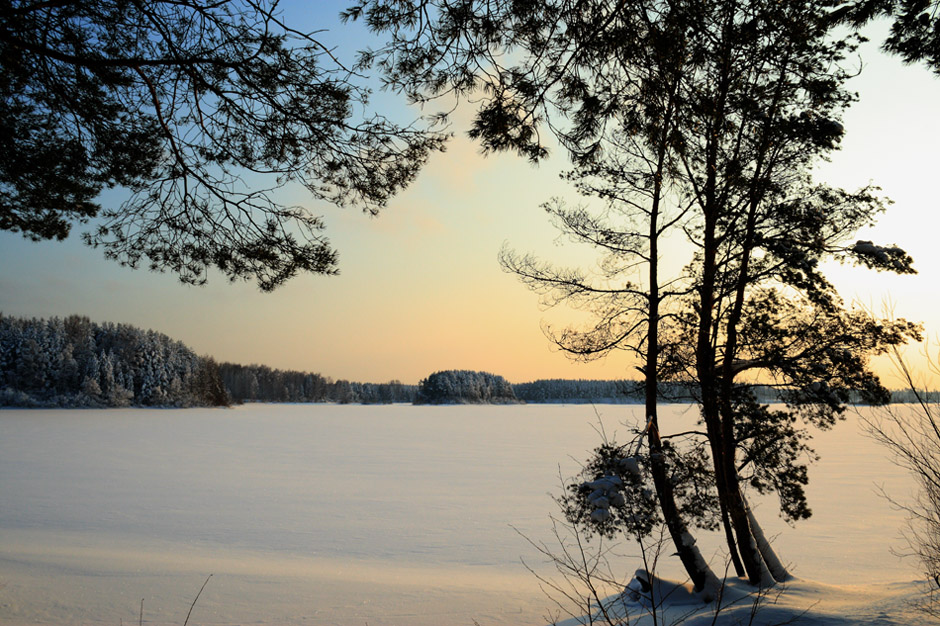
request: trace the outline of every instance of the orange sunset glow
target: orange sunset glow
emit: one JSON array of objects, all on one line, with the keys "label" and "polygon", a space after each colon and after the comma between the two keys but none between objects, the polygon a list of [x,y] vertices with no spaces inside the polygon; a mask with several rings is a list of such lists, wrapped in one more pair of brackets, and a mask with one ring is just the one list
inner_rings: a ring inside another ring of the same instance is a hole
[{"label": "orange sunset glow", "polygon": [[[504,244],[522,252],[533,251],[548,260],[589,267],[595,257],[560,240],[540,205],[556,196],[577,203],[581,198],[558,177],[566,165],[560,155],[536,168],[510,153],[484,157],[466,134],[468,116],[458,111],[451,128],[456,135],[445,154],[434,154],[416,182],[375,218],[312,200],[301,187],[288,199],[326,217],[326,234],[340,253],[339,276],[300,275],[272,293],[260,293],[252,283],[230,283],[220,274],[210,274],[207,287],[182,286],[174,276],[121,268],[78,241],[31,243],[8,231],[0,234],[0,310],[9,315],[45,317],[80,314],[99,321],[123,322],[163,332],[218,360],[316,372],[338,379],[415,383],[433,371],[452,368],[489,370],[517,383],[542,378],[633,378],[633,364],[621,354],[587,364],[573,362],[553,348],[541,330],[544,323],[562,325],[579,318],[569,310],[542,311],[537,296],[499,268],[496,255]],[[858,238],[898,244],[913,256],[919,275],[899,276],[837,266],[829,271],[844,298],[879,311],[889,301],[896,316],[922,321],[930,338],[940,331],[940,251],[935,240],[940,221],[936,191],[936,146],[940,144],[940,121],[935,110],[940,98],[940,82],[925,68],[906,66],[869,44],[861,51],[862,73],[851,83],[861,98],[847,113],[842,150],[816,170],[819,178],[852,189],[874,181],[894,203],[875,228]],[[666,249],[662,254],[666,269],[679,269],[689,258],[683,249]],[[921,349],[913,346],[907,353],[915,367],[922,368]],[[375,101],[401,108],[393,97],[379,92]],[[342,40],[340,25],[333,24],[332,36]],[[341,41],[351,54],[357,40]],[[890,363],[881,370],[891,377]],[[881,40],[876,27],[871,39]]]}]

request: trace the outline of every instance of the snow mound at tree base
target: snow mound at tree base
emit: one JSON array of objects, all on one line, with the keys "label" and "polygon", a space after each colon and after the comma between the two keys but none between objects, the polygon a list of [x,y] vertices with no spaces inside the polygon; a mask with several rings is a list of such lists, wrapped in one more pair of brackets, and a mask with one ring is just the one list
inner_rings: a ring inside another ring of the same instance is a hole
[{"label": "snow mound at tree base", "polygon": [[692,584],[666,580],[651,574],[646,569],[639,569],[630,583],[624,591],[624,599],[622,603],[626,606],[633,604],[649,612],[653,607],[669,605],[674,607],[683,606],[700,606],[707,603],[701,593],[695,591]]},{"label": "snow mound at tree base", "polygon": [[926,581],[914,581],[856,585],[832,585],[796,578],[768,589],[757,591],[743,580],[733,577],[725,581],[718,601],[705,603],[689,584],[647,576],[646,570],[638,570],[637,575],[623,593],[603,600],[604,610],[598,609],[593,616],[585,616],[558,622],[557,626],[578,626],[588,624],[613,624],[619,626],[651,626],[661,624],[683,624],[687,626],[773,626],[792,623],[807,626],[927,626],[939,622],[918,608],[931,596],[931,588]]}]

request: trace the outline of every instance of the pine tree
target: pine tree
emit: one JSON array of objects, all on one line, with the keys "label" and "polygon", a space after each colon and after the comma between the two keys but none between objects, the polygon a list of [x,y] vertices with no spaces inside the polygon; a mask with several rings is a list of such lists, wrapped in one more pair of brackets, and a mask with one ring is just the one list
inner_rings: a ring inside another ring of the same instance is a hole
[{"label": "pine tree", "polygon": [[[848,192],[810,183],[812,164],[836,148],[843,131],[839,115],[854,97],[843,88],[849,74],[840,67],[859,39],[843,27],[846,14],[835,0],[725,2],[465,2],[398,2],[391,9],[374,0],[362,0],[346,14],[390,35],[388,47],[364,55],[383,69],[390,85],[425,103],[446,93],[473,96],[479,104],[470,133],[489,151],[512,150],[534,162],[547,156],[549,135],[568,153],[574,168],[570,177],[581,192],[604,201],[607,213],[601,217],[557,203],[546,206],[565,234],[598,247],[605,256],[599,278],[574,270],[560,270],[529,257],[504,254],[503,265],[554,302],[569,301],[595,311],[599,322],[584,330],[563,329],[552,336],[559,346],[582,359],[623,347],[637,352],[645,379],[649,442],[659,505],[690,578],[701,590],[709,576],[685,536],[686,522],[655,459],[663,459],[655,406],[660,381],[668,376],[697,390],[722,524],[736,570],[758,586],[786,576],[776,568],[746,503],[738,464],[744,454],[758,488],[777,488],[784,511],[801,516],[801,467],[793,461],[804,445],[789,416],[771,419],[773,427],[757,428],[765,412],[738,380],[742,373],[788,373],[787,385],[806,382],[794,370],[814,353],[806,348],[773,359],[745,359],[750,352],[770,355],[774,337],[822,338],[831,356],[817,360],[843,387],[832,398],[819,384],[796,387],[794,415],[837,415],[849,387],[877,397],[881,388],[865,366],[868,356],[917,334],[915,326],[864,319],[846,310],[818,269],[820,259],[836,257],[878,269],[910,272],[910,258],[897,247],[847,240],[856,229],[869,223],[882,207],[873,189]],[[669,282],[657,274],[659,237],[671,226],[686,234],[696,253],[682,275]],[[777,290],[805,315],[787,320],[762,317],[761,306]],[[756,453],[779,436],[796,443],[776,455]],[[812,333],[814,321],[819,329],[849,325],[845,333]],[[638,283],[625,277],[640,264],[647,270]],[[775,460],[785,479],[766,480]]]},{"label": "pine tree", "polygon": [[[106,257],[126,265],[175,272],[184,283],[203,283],[211,266],[231,278],[255,280],[262,289],[271,290],[299,272],[336,273],[337,255],[323,234],[323,220],[297,207],[281,205],[275,191],[285,184],[300,182],[316,197],[341,205],[356,205],[373,215],[412,180],[431,152],[442,149],[446,136],[429,129],[398,123],[368,109],[369,87],[311,32],[301,32],[283,20],[277,1],[225,0],[209,3],[172,0],[132,3],[117,0],[71,3],[11,0],[0,5],[0,116],[5,121],[0,129],[0,227],[36,241],[67,238],[73,224],[98,217],[99,227],[83,235],[87,244],[104,249]],[[124,203],[102,207],[100,192],[117,186],[129,192]]]}]

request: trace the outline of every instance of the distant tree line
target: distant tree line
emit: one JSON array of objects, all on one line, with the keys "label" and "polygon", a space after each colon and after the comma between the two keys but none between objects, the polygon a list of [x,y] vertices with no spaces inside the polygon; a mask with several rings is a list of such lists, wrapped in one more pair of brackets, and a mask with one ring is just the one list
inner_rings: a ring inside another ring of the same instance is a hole
[{"label": "distant tree line", "polygon": [[902,403],[919,404],[923,402],[932,404],[936,404],[940,403],[940,391],[934,391],[923,389],[904,389],[900,390],[893,390],[891,393],[891,403]]},{"label": "distant tree line", "polygon": [[386,383],[363,383],[340,380],[335,381],[316,373],[275,369],[260,365],[242,365],[224,362],[220,367],[221,377],[234,402],[292,402],[301,403],[324,402],[374,404],[407,403],[413,402],[417,388],[415,385],[406,385],[396,380]]},{"label": "distant tree line", "polygon": [[[545,379],[512,385],[503,377],[489,373],[465,370],[449,370],[433,373],[417,385],[408,385],[395,380],[385,383],[365,383],[331,379],[317,373],[275,369],[262,365],[217,364],[211,357],[198,356],[187,346],[160,333],[123,324],[97,323],[78,315],[44,320],[0,315],[0,406],[67,407],[175,406],[216,406],[242,402],[349,403],[374,404],[404,403],[429,404],[486,403],[630,403],[643,401],[642,383],[632,380],[599,380]],[[680,384],[660,384],[664,401],[694,402],[691,391]],[[755,391],[763,402],[780,402],[778,390],[768,387],[756,387]],[[892,402],[913,402],[911,392],[897,391],[892,394]]]},{"label": "distant tree line", "polygon": [[74,315],[65,318],[29,319],[0,315],[0,406],[89,407],[154,406],[209,406],[226,405],[229,401],[216,364],[210,357],[200,357],[182,343],[159,333],[123,324],[94,323],[86,317]]},{"label": "distant tree line", "polygon": [[475,403],[513,403],[518,402],[511,384],[503,377],[485,372],[462,370],[448,370],[436,372],[420,382],[414,402],[416,404],[452,404]]},{"label": "distant tree line", "polygon": [[518,400],[528,403],[594,402],[619,403],[634,403],[642,400],[642,390],[634,380],[594,380],[544,379],[513,385],[514,392]]},{"label": "distant tree line", "polygon": [[[529,403],[602,403],[619,404],[642,403],[644,399],[643,381],[628,380],[540,379],[532,382],[513,384],[513,390],[518,401]],[[696,402],[694,390],[684,383],[663,383],[657,385],[662,402],[687,403]],[[769,403],[784,403],[782,395],[788,389],[780,389],[767,385],[755,385],[750,387],[750,391],[758,401]],[[897,403],[912,402],[916,401],[913,393],[908,390],[892,391],[891,401]],[[865,404],[864,400],[858,392],[850,392],[850,401],[855,404]],[[920,392],[933,400],[940,398],[940,392]]]}]

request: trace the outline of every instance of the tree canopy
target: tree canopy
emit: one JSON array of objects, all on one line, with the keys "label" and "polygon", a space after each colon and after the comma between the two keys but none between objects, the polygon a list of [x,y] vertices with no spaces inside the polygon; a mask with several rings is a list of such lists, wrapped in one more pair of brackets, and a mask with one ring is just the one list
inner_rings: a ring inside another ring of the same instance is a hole
[{"label": "tree canopy", "polygon": [[882,45],[885,51],[898,55],[907,63],[917,63],[922,62],[932,69],[936,74],[940,74],[940,3],[936,0],[858,0],[846,4],[842,9],[856,25],[861,25],[872,19],[880,17],[892,20],[889,35]]},{"label": "tree canopy", "polygon": [[[254,279],[263,290],[271,290],[298,272],[335,273],[338,255],[323,235],[323,220],[299,207],[280,204],[274,191],[287,183],[302,183],[316,198],[377,213],[395,193],[410,183],[431,152],[443,148],[444,135],[397,123],[369,110],[369,89],[312,33],[300,31],[285,23],[276,0],[170,1],[103,0],[99,2],[2,0],[0,12],[0,227],[34,240],[66,238],[73,224],[99,218],[84,240],[121,264],[175,272],[185,283],[204,283],[208,268],[215,267],[232,279]],[[116,186],[126,191],[127,199],[118,205],[101,206],[100,192]]]}]

